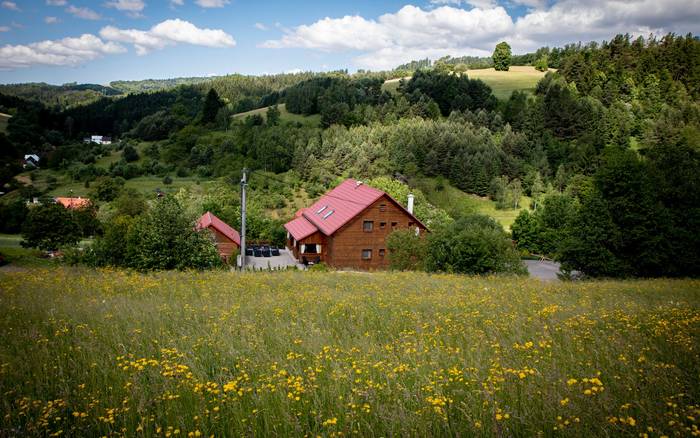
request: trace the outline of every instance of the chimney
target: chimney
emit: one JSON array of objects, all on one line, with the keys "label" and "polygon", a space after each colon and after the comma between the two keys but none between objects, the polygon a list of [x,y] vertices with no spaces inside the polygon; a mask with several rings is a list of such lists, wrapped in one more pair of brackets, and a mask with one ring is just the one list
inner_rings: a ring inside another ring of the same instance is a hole
[{"label": "chimney", "polygon": [[363,184],[363,182],[361,181],[356,181],[355,189],[356,188],[357,188]]},{"label": "chimney", "polygon": [[414,196],[411,192],[410,194],[409,192],[408,199],[407,209],[409,213],[413,214],[414,200]]}]

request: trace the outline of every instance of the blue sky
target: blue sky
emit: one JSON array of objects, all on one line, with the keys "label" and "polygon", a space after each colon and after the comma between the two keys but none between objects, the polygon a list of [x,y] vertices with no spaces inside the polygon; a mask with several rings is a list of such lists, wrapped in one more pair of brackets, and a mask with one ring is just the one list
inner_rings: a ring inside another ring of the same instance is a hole
[{"label": "blue sky", "polygon": [[700,0],[590,0],[584,3],[572,0],[426,0],[409,3],[405,1],[303,1],[189,0],[0,0],[0,82],[107,83],[112,80],[214,75],[231,73],[258,74],[300,70],[359,69],[387,69],[412,59],[450,55],[489,55],[497,41],[507,40],[517,54],[545,45],[559,45],[569,42],[608,39],[617,33],[639,35],[699,32]]}]

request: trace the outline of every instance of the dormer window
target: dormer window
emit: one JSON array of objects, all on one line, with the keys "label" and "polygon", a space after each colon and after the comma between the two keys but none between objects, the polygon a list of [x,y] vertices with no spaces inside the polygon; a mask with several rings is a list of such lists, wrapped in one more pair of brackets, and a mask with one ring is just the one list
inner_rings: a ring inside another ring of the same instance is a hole
[{"label": "dormer window", "polygon": [[327,219],[329,217],[333,214],[335,210],[330,210],[330,211],[326,213],[323,217],[323,219]]},{"label": "dormer window", "polygon": [[322,206],[319,210],[318,209],[316,213],[317,215],[322,213],[323,211],[327,209],[328,205],[326,205]]}]

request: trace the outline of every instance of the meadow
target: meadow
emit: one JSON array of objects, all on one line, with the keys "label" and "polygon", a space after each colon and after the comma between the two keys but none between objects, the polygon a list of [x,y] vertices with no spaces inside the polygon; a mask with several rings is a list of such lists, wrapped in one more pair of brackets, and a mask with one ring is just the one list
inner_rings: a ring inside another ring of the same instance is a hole
[{"label": "meadow", "polygon": [[0,436],[416,436],[680,436],[697,434],[700,417],[700,281],[694,280],[611,281],[542,283],[522,277],[474,277],[404,273],[361,273],[277,272],[267,273],[199,272],[139,274],[125,271],[58,267],[0,274]]},{"label": "meadow", "polygon": [[[280,111],[280,120],[288,122],[297,123],[304,125],[316,127],[320,125],[321,118],[319,114],[315,114],[307,116],[300,114],[291,113],[286,108],[286,104],[282,103],[277,106]],[[233,119],[245,119],[246,117],[258,114],[262,116],[265,121],[267,120],[267,111],[269,107],[264,107],[233,115]]]},{"label": "meadow", "polygon": [[[494,95],[500,100],[508,100],[513,91],[523,91],[529,93],[534,92],[537,83],[545,74],[545,72],[541,72],[530,66],[511,66],[509,71],[497,71],[493,68],[468,70],[466,74],[471,79],[480,79],[492,88]],[[385,82],[382,89],[391,92],[397,92],[400,83],[400,79],[392,79]]]}]

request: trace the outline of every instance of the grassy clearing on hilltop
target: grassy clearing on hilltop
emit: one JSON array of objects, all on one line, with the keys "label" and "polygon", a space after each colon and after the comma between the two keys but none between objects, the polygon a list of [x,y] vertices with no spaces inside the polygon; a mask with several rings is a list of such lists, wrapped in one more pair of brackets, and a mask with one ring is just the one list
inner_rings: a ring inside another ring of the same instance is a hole
[{"label": "grassy clearing on hilltop", "polygon": [[513,276],[476,278],[408,273],[372,274],[291,272],[244,274],[215,272],[136,274],[123,271],[58,268],[0,275],[0,435],[46,436],[57,432],[70,436],[224,436],[357,435],[362,436],[595,436],[684,435],[694,429],[699,417],[700,282],[689,280],[631,281],[546,284]]},{"label": "grassy clearing on hilltop", "polygon": [[[492,88],[494,95],[500,100],[507,100],[514,90],[520,91],[533,92],[537,83],[545,74],[545,72],[541,72],[530,66],[511,66],[509,71],[497,71],[493,68],[468,70],[466,75],[471,79],[479,79],[483,81]],[[400,79],[393,79],[385,82],[382,89],[391,92],[397,92],[399,85]]]},{"label": "grassy clearing on hilltop", "polygon": [[[295,114],[288,111],[287,112],[286,105],[283,103],[278,105],[280,112],[280,120],[288,122],[297,123],[308,126],[319,126],[321,118],[320,114],[315,114],[307,116],[299,114]],[[267,118],[267,111],[269,107],[265,107],[237,114],[232,117],[235,119],[244,119],[248,116],[258,114],[262,116],[265,121]]]}]

